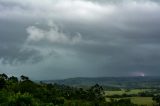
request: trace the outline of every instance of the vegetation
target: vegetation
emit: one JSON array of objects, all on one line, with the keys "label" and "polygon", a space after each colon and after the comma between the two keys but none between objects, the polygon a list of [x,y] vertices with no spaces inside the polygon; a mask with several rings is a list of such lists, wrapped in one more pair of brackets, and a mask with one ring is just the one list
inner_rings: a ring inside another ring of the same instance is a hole
[{"label": "vegetation", "polygon": [[29,77],[23,75],[19,78],[21,79],[19,81],[18,78],[13,76],[12,77],[8,77],[6,74],[0,74],[0,106],[84,106],[82,105],[89,106],[102,106],[106,104],[105,99],[105,95],[102,87],[97,84],[93,86],[88,89],[78,88],[63,85],[53,84],[46,84],[41,82],[40,84],[34,82],[29,79]]},{"label": "vegetation", "polygon": [[152,98],[157,104],[157,106],[160,106],[160,95],[156,95]]},{"label": "vegetation", "polygon": [[97,84],[97,83],[103,85],[103,88],[107,90],[112,90],[110,91],[117,90],[115,91],[122,89],[151,89],[156,88],[154,89],[159,89],[160,81],[160,77],[155,77],[157,76],[151,77],[152,76],[149,76],[145,77],[104,77],[88,78],[82,77],[76,78],[72,78],[61,80],[47,80],[44,82],[53,82],[55,83],[68,85],[73,86],[91,86]]},{"label": "vegetation", "polygon": [[154,89],[125,89],[127,90],[123,89],[119,90],[115,91],[116,90],[110,91],[105,91],[106,97],[106,101],[112,101],[109,99],[113,98],[111,99],[117,100],[126,99],[130,99],[132,103],[142,106],[159,106],[160,102],[160,98],[159,91],[160,93],[159,89],[152,88]]},{"label": "vegetation", "polygon": [[160,102],[159,89],[133,89],[135,90],[129,89],[117,89],[117,92],[115,88],[114,87],[112,92],[111,89],[112,89],[110,86],[109,91],[107,91],[101,86],[97,84],[93,86],[87,87],[77,87],[55,84],[47,83],[39,82],[41,83],[36,83],[30,80],[29,77],[22,75],[19,80],[17,77],[13,76],[9,77],[5,74],[0,74],[0,106],[153,106],[153,101],[155,102],[155,106],[160,106]]}]

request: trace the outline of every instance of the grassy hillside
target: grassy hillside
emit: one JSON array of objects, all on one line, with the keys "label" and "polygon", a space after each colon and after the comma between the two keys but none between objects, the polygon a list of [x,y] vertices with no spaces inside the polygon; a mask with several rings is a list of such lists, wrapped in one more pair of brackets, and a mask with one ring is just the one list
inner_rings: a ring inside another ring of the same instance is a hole
[{"label": "grassy hillside", "polygon": [[127,95],[138,94],[142,92],[149,91],[151,90],[149,89],[133,89],[129,90],[121,89],[123,90],[113,91],[105,91],[105,94],[108,95],[118,95],[129,94]]},{"label": "grassy hillside", "polygon": [[[152,97],[126,97],[122,99],[129,99],[130,99],[132,103],[140,105],[152,106],[154,106],[152,105],[156,103],[152,100]],[[107,100],[109,103],[110,99],[111,98],[106,98],[106,102]],[[122,98],[113,98],[117,100],[121,99]]]}]

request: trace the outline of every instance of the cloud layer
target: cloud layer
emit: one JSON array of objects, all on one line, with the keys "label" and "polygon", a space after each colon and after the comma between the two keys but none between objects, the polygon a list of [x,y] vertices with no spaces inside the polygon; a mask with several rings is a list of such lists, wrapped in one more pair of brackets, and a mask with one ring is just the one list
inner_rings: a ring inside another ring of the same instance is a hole
[{"label": "cloud layer", "polygon": [[43,1],[37,0],[0,0],[0,64],[2,72],[6,70],[8,74],[17,74],[15,75],[25,74],[30,76],[35,79],[52,79],[73,77],[82,76],[91,76],[89,77],[98,76],[128,76],[136,75],[132,73],[140,73],[146,75],[159,75],[160,55],[160,14],[160,5],[158,1],[154,0],[107,0],[109,1],[101,0],[47,0]]}]

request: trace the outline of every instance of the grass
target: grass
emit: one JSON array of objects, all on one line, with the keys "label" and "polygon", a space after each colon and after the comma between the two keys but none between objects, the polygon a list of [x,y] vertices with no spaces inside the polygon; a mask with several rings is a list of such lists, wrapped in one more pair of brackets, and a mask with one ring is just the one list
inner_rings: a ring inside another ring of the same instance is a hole
[{"label": "grass", "polygon": [[[154,102],[153,103],[152,97],[127,97],[122,99],[129,99],[127,98],[131,99],[131,102],[135,104],[142,105],[153,106]],[[105,98],[107,99],[105,100],[109,102],[110,100],[110,98]],[[121,99],[119,98],[113,98],[116,99]]]},{"label": "grass", "polygon": [[153,102],[154,103],[152,99],[152,97],[130,97],[130,98],[133,104],[134,103],[140,105],[142,105],[153,106]]},{"label": "grass", "polygon": [[127,91],[123,89],[119,91],[105,91],[105,94],[110,96],[111,95],[116,95],[129,94],[137,94],[141,92],[148,91],[150,89],[135,89]]},{"label": "grass", "polygon": [[[128,99],[127,98],[131,99],[132,103],[140,105],[153,106],[154,102],[153,103],[152,97],[127,97],[122,99]],[[106,95],[110,95],[108,96],[115,95],[130,94],[137,94],[141,92],[148,91],[150,90],[148,89],[136,89],[130,90],[126,92],[127,91],[122,89],[121,91],[105,91]],[[106,101],[110,101],[110,98],[106,98]],[[116,99],[120,99],[122,98],[114,98]]]}]

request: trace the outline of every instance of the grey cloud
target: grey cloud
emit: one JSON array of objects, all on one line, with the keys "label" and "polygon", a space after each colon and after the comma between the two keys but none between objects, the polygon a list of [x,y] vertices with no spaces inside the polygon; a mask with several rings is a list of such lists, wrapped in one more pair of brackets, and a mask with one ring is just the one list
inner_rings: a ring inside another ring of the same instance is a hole
[{"label": "grey cloud", "polygon": [[[2,68],[13,70],[13,73],[17,74],[24,73],[34,78],[39,79],[40,77],[44,79],[48,77],[48,79],[55,78],[61,78],[81,76],[124,76],[131,75],[135,73],[144,73],[147,75],[155,75],[160,74],[158,71],[160,69],[159,65],[160,61],[159,32],[160,34],[160,6],[159,1],[153,0],[112,0],[108,1],[104,0],[53,0],[48,0],[40,2],[39,0],[30,0],[26,1],[16,0],[0,0],[0,44],[1,42],[0,55],[1,61],[4,60],[13,61],[17,60],[21,62],[21,65],[16,65],[17,69],[12,65],[7,64]],[[23,62],[30,60],[36,61],[33,65]],[[39,74],[37,76],[31,75],[31,73]],[[52,27],[55,27],[59,30],[56,30]],[[17,71],[23,69],[25,71]],[[34,71],[27,71],[32,70]]]}]

